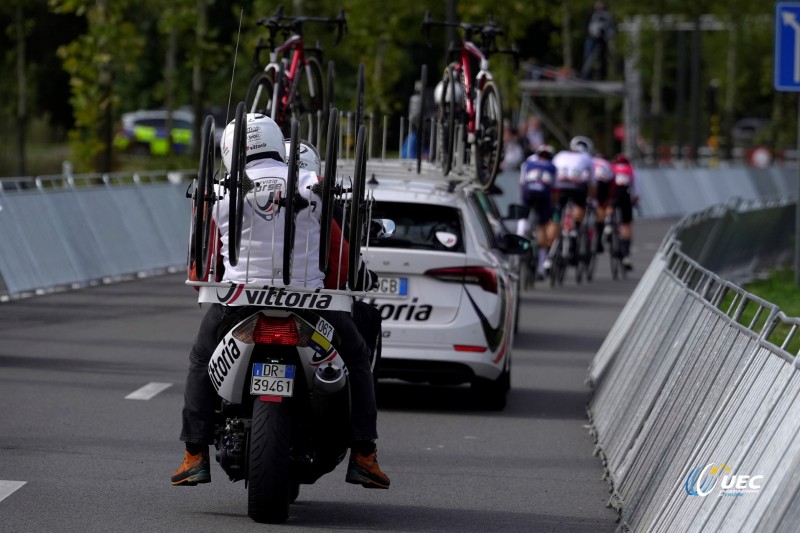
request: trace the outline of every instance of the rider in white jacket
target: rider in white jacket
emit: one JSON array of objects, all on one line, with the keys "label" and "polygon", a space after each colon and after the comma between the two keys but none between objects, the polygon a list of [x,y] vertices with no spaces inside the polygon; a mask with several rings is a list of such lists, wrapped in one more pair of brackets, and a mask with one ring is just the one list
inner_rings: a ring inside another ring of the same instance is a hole
[{"label": "rider in white jacket", "polygon": [[[246,145],[246,194],[239,261],[235,267],[230,264],[227,201],[218,201],[213,205],[214,218],[222,245],[221,251],[224,267],[223,281],[239,283],[272,284],[282,279],[283,242],[285,209],[278,212],[274,199],[286,190],[287,166],[284,162],[285,154],[284,142],[280,129],[272,119],[261,114],[248,114]],[[213,443],[214,430],[213,423],[216,394],[207,372],[207,366],[218,341],[218,329],[238,308],[212,303],[202,322],[190,354],[190,362],[185,391],[181,439],[186,445],[184,460],[171,479],[173,485],[193,485],[210,482],[209,445]],[[337,348],[347,364],[351,384],[352,404],[352,446],[346,481],[372,488],[389,488],[389,478],[381,471],[376,459],[377,419],[374,385],[369,359],[369,349],[347,311],[317,311],[340,335],[343,344]],[[324,274],[319,270],[318,262],[320,229],[319,210],[307,205],[297,211],[291,287],[315,289],[323,287]],[[303,199],[321,204],[321,199],[312,193],[309,187],[317,182],[314,173],[301,171],[299,182],[299,194]],[[234,121],[225,128],[221,144],[222,161],[227,169],[231,168]]]}]

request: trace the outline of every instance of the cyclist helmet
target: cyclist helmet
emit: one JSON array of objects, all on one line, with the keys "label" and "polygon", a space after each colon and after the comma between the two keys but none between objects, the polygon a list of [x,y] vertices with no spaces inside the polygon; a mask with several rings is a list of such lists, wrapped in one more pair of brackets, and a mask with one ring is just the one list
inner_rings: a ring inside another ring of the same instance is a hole
[{"label": "cyclist helmet", "polygon": [[555,154],[555,150],[552,145],[545,144],[541,144],[536,148],[535,153],[539,158],[545,158],[551,161]]},{"label": "cyclist helmet", "polygon": [[[434,100],[437,105],[440,105],[444,103],[449,103],[451,94],[449,90],[445,93],[444,83],[440,81],[434,88]],[[455,102],[457,106],[462,102],[463,98],[462,99],[463,90],[460,83],[456,82],[454,85]]]},{"label": "cyclist helmet", "polygon": [[575,136],[570,142],[570,150],[574,152],[585,152],[591,155],[594,150],[594,146],[592,142],[588,137],[584,136]]},{"label": "cyclist helmet", "polygon": [[[279,127],[271,118],[260,113],[247,113],[246,118],[245,157],[247,162],[257,159],[269,158],[278,160],[282,162],[285,160],[285,152],[283,136]],[[229,123],[224,130],[220,143],[220,148],[224,164],[227,170],[230,171],[232,160],[234,130],[235,120]]]},{"label": "cyclist helmet", "polygon": [[[319,176],[321,173],[321,166],[319,154],[316,148],[309,142],[305,140],[300,140],[298,164],[299,168],[313,172]],[[290,154],[290,140],[286,139],[284,142],[287,161]]]}]

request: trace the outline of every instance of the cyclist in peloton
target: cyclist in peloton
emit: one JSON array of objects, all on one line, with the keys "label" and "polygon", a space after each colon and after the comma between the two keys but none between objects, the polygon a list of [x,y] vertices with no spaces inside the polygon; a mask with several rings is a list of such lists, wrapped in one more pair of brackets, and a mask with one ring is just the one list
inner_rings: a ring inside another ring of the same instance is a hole
[{"label": "cyclist in peloton", "polygon": [[611,216],[613,209],[611,202],[611,192],[614,174],[611,163],[602,154],[598,153],[593,156],[593,166],[595,183],[596,205],[595,238],[594,246],[597,253],[603,253],[603,238],[606,219]]},{"label": "cyclist in peloton", "polygon": [[557,225],[553,219],[553,186],[555,181],[556,169],[552,162],[555,152],[554,147],[544,144],[540,144],[532,155],[522,163],[519,182],[521,197],[524,204],[531,209],[531,215],[527,218],[518,220],[517,233],[521,236],[527,236],[534,218],[536,225],[536,236],[538,248],[538,259],[537,277],[543,280],[545,272],[550,269],[550,262],[548,254],[556,235]]},{"label": "cyclist in peloton", "polygon": [[[264,196],[269,187],[286,183],[288,172],[283,136],[277,124],[264,114],[247,114],[246,182],[253,188],[243,197],[246,204],[243,215],[242,257],[248,259],[232,266],[229,261],[229,241],[228,202],[218,202],[214,207],[214,223],[222,243],[221,251],[224,267],[223,282],[269,284],[275,279],[283,279],[279,264],[273,264],[273,257],[283,258],[283,217],[274,211],[271,201],[262,206],[256,199],[256,192],[261,191]],[[172,485],[191,485],[210,482],[210,465],[208,447],[213,441],[214,431],[213,422],[216,393],[207,372],[207,366],[218,341],[217,330],[238,308],[212,303],[202,321],[191,351],[184,398],[181,438],[186,447],[184,460],[171,479]],[[340,352],[347,366],[352,386],[352,446],[346,481],[372,488],[389,488],[389,478],[381,471],[376,458],[377,410],[368,348],[349,313],[341,311],[318,311],[342,336]],[[318,181],[315,174],[300,170],[298,191],[305,204],[296,217],[296,242],[291,286],[314,289],[323,287],[324,274],[319,270],[318,261],[320,226],[318,208],[308,212],[311,200],[321,206],[321,199],[309,189]],[[223,162],[227,170],[231,169],[234,126],[233,120],[225,129],[220,143]]]},{"label": "cyclist in peloton", "polygon": [[633,233],[631,224],[633,217],[633,207],[638,203],[639,197],[633,168],[629,160],[624,155],[620,154],[615,157],[612,167],[614,174],[614,191],[612,196],[615,207],[620,209],[621,220],[619,221],[620,241],[623,256],[622,261],[623,267],[627,270],[632,270],[633,266],[630,257],[630,251]]},{"label": "cyclist in peloton", "polygon": [[[576,136],[570,142],[569,149],[558,152],[553,159],[553,164],[556,168],[556,186],[558,197],[558,210],[561,215],[568,201],[572,200],[574,207],[573,214],[576,226],[570,238],[570,250],[576,250],[576,241],[579,229],[584,219],[588,198],[594,195],[594,167],[591,155],[594,147],[592,141],[584,136]],[[577,260],[576,253],[570,258],[573,263]]]}]

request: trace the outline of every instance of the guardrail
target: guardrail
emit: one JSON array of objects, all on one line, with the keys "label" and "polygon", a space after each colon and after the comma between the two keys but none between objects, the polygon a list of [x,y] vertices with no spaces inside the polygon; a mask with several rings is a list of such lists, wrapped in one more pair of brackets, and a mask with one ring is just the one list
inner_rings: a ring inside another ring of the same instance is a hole
[{"label": "guardrail", "polygon": [[751,294],[700,265],[683,251],[678,234],[704,218],[687,217],[669,233],[592,363],[588,379],[595,391],[588,407],[597,454],[602,458],[612,495],[608,503],[620,512],[619,531],[795,531],[800,520],[800,452],[796,443],[800,428],[800,374],[797,361],[799,319],[786,316],[778,307]]},{"label": "guardrail", "polygon": [[0,264],[0,301],[26,296],[150,275],[185,268],[189,226],[188,205],[185,194],[189,180],[195,171],[164,171],[148,173],[83,175],[4,179],[0,180]]}]

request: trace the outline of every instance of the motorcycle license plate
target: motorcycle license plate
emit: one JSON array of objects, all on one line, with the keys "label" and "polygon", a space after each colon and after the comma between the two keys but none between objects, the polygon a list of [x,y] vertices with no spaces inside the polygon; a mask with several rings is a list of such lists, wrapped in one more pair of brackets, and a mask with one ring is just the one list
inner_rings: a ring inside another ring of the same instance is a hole
[{"label": "motorcycle license plate", "polygon": [[254,363],[252,370],[251,389],[250,393],[253,395],[266,395],[290,397],[293,393],[293,386],[295,371],[295,365],[290,365],[267,363]]}]

